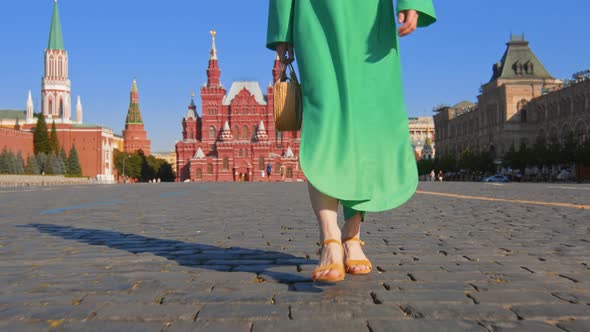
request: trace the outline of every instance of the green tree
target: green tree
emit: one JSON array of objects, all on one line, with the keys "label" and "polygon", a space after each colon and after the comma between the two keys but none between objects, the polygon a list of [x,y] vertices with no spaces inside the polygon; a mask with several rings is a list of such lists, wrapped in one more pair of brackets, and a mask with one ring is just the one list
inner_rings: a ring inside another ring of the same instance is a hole
[{"label": "green tree", "polygon": [[39,169],[39,174],[47,172],[45,170],[48,159],[48,158],[47,154],[41,152],[36,155],[37,165]]},{"label": "green tree", "polygon": [[56,155],[59,153],[60,147],[56,129],[55,123],[53,120],[52,125],[51,132],[49,138],[49,144],[51,153],[55,154]]},{"label": "green tree", "polygon": [[37,162],[37,158],[36,160],[35,156],[29,156],[27,159],[27,164],[25,170],[25,174],[34,175],[39,175],[40,173],[39,166],[38,168]]},{"label": "green tree", "polygon": [[46,175],[52,175],[59,174],[59,164],[56,155],[52,153],[49,153],[47,158],[47,162],[44,169]]},{"label": "green tree", "polygon": [[4,146],[1,153],[0,154],[0,174],[9,174],[10,168],[9,164],[9,160],[8,151],[6,146]]},{"label": "green tree", "polygon": [[15,174],[21,175],[25,173],[24,168],[24,162],[21,151],[20,150],[17,154],[16,159],[16,163],[15,168],[16,166],[16,170]]},{"label": "green tree", "polygon": [[160,159],[162,162],[159,169],[157,174],[157,178],[161,179],[162,182],[174,182],[176,178],[176,175],[171,164],[164,160]]},{"label": "green tree", "polygon": [[69,169],[68,158],[66,154],[65,150],[62,145],[62,147],[61,147],[58,155],[61,163],[60,165],[62,172],[59,174],[69,174]]},{"label": "green tree", "polygon": [[77,151],[75,147],[75,145],[73,145],[70,151],[69,157],[67,163],[69,171],[70,172],[66,174],[70,176],[81,177],[82,175],[82,170],[80,165],[78,156]]},{"label": "green tree", "polygon": [[34,152],[36,155],[40,153],[50,153],[51,149],[49,142],[47,125],[45,121],[43,114],[39,114],[36,126],[34,130],[34,134],[33,138],[34,142]]}]

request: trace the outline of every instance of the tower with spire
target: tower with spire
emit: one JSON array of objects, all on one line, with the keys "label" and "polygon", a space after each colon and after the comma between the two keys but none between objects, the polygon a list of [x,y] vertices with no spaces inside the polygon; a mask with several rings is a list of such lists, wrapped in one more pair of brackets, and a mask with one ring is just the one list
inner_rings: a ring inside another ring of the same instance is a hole
[{"label": "tower with spire", "polygon": [[71,83],[69,79],[69,65],[68,54],[64,47],[63,38],[57,0],[54,0],[53,12],[51,21],[48,45],[45,51],[44,60],[44,75],[42,81],[41,102],[42,113],[48,120],[57,123],[72,123],[71,114]]},{"label": "tower with spire", "polygon": [[150,142],[147,138],[147,133],[146,133],[141,115],[139,104],[139,95],[137,86],[137,82],[134,78],[130,94],[130,102],[126,119],[125,128],[123,131],[124,145],[124,151],[130,153],[134,153],[135,151],[142,150],[147,157],[151,154]]},{"label": "tower with spire", "polygon": [[[294,156],[298,153],[300,141],[299,133],[279,133],[275,130],[273,112],[273,83],[268,85],[265,96],[258,82],[252,81],[235,81],[227,92],[220,80],[221,76],[215,31],[211,31],[211,46],[206,74],[207,81],[201,88],[201,116],[197,115],[195,103],[192,98],[188,110],[182,121],[182,140],[176,143],[177,169],[177,181],[264,181],[266,165],[271,162],[276,170],[285,169],[285,181],[298,181],[304,177]],[[275,56],[272,71],[272,82],[276,82],[281,78],[282,66],[279,57]]]},{"label": "tower with spire", "polygon": [[226,114],[222,114],[223,108],[223,101],[226,91],[220,81],[221,72],[218,61],[218,57],[215,39],[216,35],[216,31],[210,31],[212,40],[212,44],[209,56],[208,67],[206,72],[207,76],[207,83],[201,88],[202,114],[203,140],[212,145],[218,138],[222,131]]}]

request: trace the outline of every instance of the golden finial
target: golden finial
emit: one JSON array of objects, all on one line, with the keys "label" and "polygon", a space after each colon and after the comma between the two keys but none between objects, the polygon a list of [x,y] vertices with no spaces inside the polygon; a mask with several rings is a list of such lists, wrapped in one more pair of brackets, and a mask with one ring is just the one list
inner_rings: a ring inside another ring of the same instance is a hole
[{"label": "golden finial", "polygon": [[211,30],[210,33],[213,39],[215,39],[216,33],[216,31],[215,30]]},{"label": "golden finial", "polygon": [[192,92],[191,94],[191,98],[192,96],[194,99],[195,95],[195,92]]}]

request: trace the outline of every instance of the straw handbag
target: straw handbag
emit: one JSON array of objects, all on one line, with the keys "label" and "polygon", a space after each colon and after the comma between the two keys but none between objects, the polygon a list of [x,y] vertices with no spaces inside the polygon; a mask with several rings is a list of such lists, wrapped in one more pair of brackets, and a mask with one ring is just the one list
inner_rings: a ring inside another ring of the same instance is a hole
[{"label": "straw handbag", "polygon": [[[301,129],[302,119],[302,111],[301,90],[299,82],[292,64],[285,66],[284,65],[280,80],[275,83],[274,88],[274,110],[275,128],[280,131],[298,131]],[[290,69],[290,77],[288,78],[286,74],[287,68],[288,66]]]}]

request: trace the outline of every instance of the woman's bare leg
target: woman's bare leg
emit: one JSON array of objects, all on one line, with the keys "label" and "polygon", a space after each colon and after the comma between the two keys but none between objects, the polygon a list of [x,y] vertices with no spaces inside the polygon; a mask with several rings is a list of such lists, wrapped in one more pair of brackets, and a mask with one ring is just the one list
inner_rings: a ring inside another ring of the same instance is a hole
[{"label": "woman's bare leg", "polygon": [[[337,222],[338,200],[323,194],[315,189],[312,185],[308,183],[308,189],[312,206],[319,223],[320,231],[320,245],[326,240],[333,239],[337,240],[341,239],[341,232]],[[343,255],[341,247],[335,243],[331,243],[322,248],[319,267],[331,264],[342,264],[343,260]],[[332,269],[319,272],[312,276],[314,279],[322,277],[335,278],[340,275],[340,271]]]},{"label": "woman's bare leg", "polygon": [[[360,229],[362,221],[361,218],[361,213],[358,213],[351,218],[346,220],[345,224],[342,229],[342,240],[355,237],[360,239]],[[356,241],[349,241],[343,244],[345,252],[345,258],[352,260],[367,260],[360,243]],[[369,267],[364,265],[354,265],[349,268],[353,272],[357,272],[369,270]]]}]

